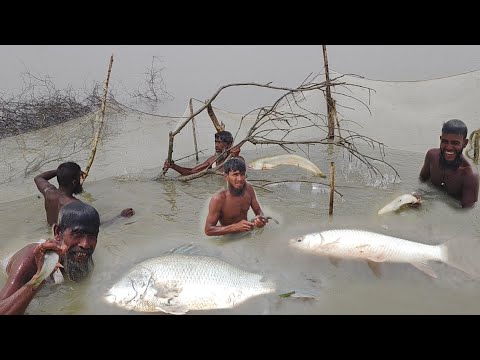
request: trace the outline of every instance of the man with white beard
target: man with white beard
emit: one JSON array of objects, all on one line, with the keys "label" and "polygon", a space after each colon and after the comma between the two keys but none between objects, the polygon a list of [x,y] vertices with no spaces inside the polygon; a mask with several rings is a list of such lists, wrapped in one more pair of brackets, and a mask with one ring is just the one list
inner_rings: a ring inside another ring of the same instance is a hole
[{"label": "man with white beard", "polygon": [[[255,227],[260,228],[265,226],[268,220],[264,215],[259,204],[254,190],[251,184],[246,181],[246,166],[244,161],[239,158],[232,158],[224,163],[224,174],[227,184],[227,189],[222,190],[214,195],[210,201],[208,215],[206,219],[204,232],[208,236],[214,236],[237,233],[246,232],[251,230]],[[247,215],[251,206],[256,216],[253,221],[247,221]],[[220,226],[216,225],[220,221]]]},{"label": "man with white beard", "polygon": [[0,291],[0,315],[14,315],[23,314],[30,303],[41,287],[47,282],[51,281],[53,273],[39,283],[45,252],[49,250],[56,252],[60,255],[58,267],[62,269],[63,274],[73,281],[77,282],[87,277],[94,265],[92,255],[95,249],[100,225],[100,218],[98,212],[92,206],[79,201],[74,201],[62,206],[58,218],[58,224],[53,225],[54,240],[50,240],[29,244],[14,254],[9,260],[6,267],[8,278],[4,286]]},{"label": "man with white beard", "polygon": [[430,179],[431,183],[445,190],[447,193],[460,201],[463,208],[472,207],[478,201],[479,179],[478,171],[462,153],[468,143],[467,134],[467,127],[462,120],[453,119],[444,123],[442,129],[442,133],[440,137],[440,148],[429,149],[425,157],[425,161],[420,173],[420,179],[422,182]]}]

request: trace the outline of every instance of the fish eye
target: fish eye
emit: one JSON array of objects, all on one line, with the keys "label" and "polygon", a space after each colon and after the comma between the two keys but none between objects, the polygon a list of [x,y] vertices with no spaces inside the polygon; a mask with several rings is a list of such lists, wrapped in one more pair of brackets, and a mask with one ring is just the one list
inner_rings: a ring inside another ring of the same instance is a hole
[{"label": "fish eye", "polygon": [[297,238],[297,242],[300,242],[304,239],[301,238]]}]

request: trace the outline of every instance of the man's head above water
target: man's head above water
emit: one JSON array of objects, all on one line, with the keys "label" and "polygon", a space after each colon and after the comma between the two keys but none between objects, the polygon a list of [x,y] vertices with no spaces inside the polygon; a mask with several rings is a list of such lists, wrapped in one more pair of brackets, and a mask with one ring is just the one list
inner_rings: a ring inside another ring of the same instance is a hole
[{"label": "man's head above water", "polygon": [[232,146],[233,141],[233,137],[231,133],[227,131],[224,131],[226,130],[215,133],[215,150],[217,154],[221,153]]},{"label": "man's head above water", "polygon": [[66,162],[59,165],[56,173],[59,186],[65,188],[72,188],[72,194],[80,194],[83,190],[82,185],[80,180],[82,172],[81,168],[77,163],[73,162]]},{"label": "man's head above water", "polygon": [[467,134],[468,132],[467,127],[463,121],[457,119],[453,119],[444,123],[442,127],[442,133],[440,137],[440,165],[447,168],[456,169],[459,167],[462,162],[462,154],[463,150],[468,144]]},{"label": "man's head above water", "polygon": [[93,262],[92,255],[96,246],[100,223],[100,216],[96,209],[89,205],[80,201],[74,201],[62,207],[59,213],[58,224],[54,224],[54,230],[55,240],[60,243],[64,251],[62,262],[65,272],[71,280],[76,281],[81,280],[87,276],[93,267]]}]

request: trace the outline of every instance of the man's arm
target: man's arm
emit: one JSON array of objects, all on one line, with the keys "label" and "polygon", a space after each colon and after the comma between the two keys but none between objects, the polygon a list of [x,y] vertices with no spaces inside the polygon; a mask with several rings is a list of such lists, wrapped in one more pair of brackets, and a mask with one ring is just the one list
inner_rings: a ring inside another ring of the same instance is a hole
[{"label": "man's arm", "polygon": [[171,168],[176,171],[182,175],[190,175],[195,174],[207,168],[214,162],[215,158],[214,156],[206,160],[204,163],[200,164],[193,168],[188,168],[177,165],[172,161],[170,162],[169,163],[167,159],[164,164],[164,168]]},{"label": "man's arm", "polygon": [[246,220],[243,220],[237,223],[225,226],[216,226],[220,218],[222,206],[224,200],[222,194],[216,194],[211,198],[209,205],[209,210],[208,215],[206,219],[204,232],[208,236],[218,236],[227,234],[231,233],[244,232],[249,231],[253,229],[254,223]]},{"label": "man's arm", "polygon": [[38,284],[37,278],[40,272],[45,250],[50,249],[60,251],[57,245],[52,242],[38,245],[34,244],[28,245],[16,253],[12,258],[7,267],[8,277],[6,284],[0,291],[0,315],[18,315],[23,314],[30,303],[38,291],[44,283],[44,280]]},{"label": "man's arm", "polygon": [[479,181],[479,177],[477,173],[472,173],[465,177],[464,181],[464,185],[462,191],[462,199],[461,204],[463,208],[473,207],[478,200]]},{"label": "man's arm", "polygon": [[424,164],[420,172],[420,173],[419,177],[422,182],[428,180],[430,177],[430,151],[428,151],[425,157]]},{"label": "man's arm", "polygon": [[119,214],[110,219],[105,221],[101,221],[101,222],[100,226],[104,228],[105,227],[109,226],[114,223],[117,219],[124,218],[129,218],[135,214],[135,211],[131,208],[126,208]]},{"label": "man's arm", "polygon": [[57,188],[53,185],[49,183],[49,180],[55,177],[56,175],[57,170],[55,169],[56,170],[47,171],[36,176],[35,175],[34,181],[39,191],[43,194],[45,194],[45,191],[50,188],[56,189]]},{"label": "man's arm", "polygon": [[252,200],[251,205],[252,209],[255,213],[256,217],[254,221],[255,226],[259,228],[264,227],[268,221],[268,220],[265,216],[256,197],[255,190],[254,192],[253,186],[250,185],[252,184],[248,184],[248,191],[250,192]]}]

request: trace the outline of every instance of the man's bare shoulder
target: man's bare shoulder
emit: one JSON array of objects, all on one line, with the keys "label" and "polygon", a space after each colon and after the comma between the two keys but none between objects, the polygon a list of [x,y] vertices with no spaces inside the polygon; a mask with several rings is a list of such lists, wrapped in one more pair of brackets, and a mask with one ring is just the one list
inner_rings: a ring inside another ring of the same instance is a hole
[{"label": "man's bare shoulder", "polygon": [[440,149],[438,148],[431,148],[433,149],[429,149],[426,154],[426,157],[434,157],[439,155],[440,151]]},{"label": "man's bare shoulder", "polygon": [[211,199],[213,201],[224,201],[226,198],[227,190],[225,189],[214,194]]},{"label": "man's bare shoulder", "polygon": [[479,174],[477,168],[470,159],[464,156],[462,158],[463,162],[462,165],[466,171],[467,176],[468,175],[471,175],[475,177],[478,177]]}]

